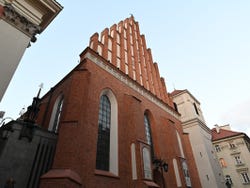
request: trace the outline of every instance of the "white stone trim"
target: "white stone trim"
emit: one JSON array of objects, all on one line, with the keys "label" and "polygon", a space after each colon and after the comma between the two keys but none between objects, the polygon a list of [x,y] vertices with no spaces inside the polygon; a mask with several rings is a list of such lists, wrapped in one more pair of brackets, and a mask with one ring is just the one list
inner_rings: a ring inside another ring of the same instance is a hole
[{"label": "white stone trim", "polygon": [[110,66],[109,66],[105,63],[99,59],[89,52],[87,52],[84,56],[84,58],[88,58],[89,59],[97,65],[109,73],[122,82],[129,87],[155,104],[161,108],[166,112],[170,114],[176,118],[176,119],[180,120],[180,116],[173,110],[170,110],[165,103],[159,100],[158,98],[151,95],[150,94],[147,90],[141,87],[138,87],[138,86],[135,82],[123,75],[117,70]]},{"label": "white stone trim", "polygon": [[176,133],[179,147],[182,159],[183,158],[185,158],[184,152],[183,151],[182,142],[179,134],[177,130],[176,129]]},{"label": "white stone trim", "polygon": [[101,93],[101,95],[99,96],[105,95],[109,98],[111,105],[111,116],[110,135],[110,148],[109,165],[109,171],[114,174],[118,176],[119,175],[118,162],[118,106],[116,98],[112,91],[109,89],[104,89]]},{"label": "white stone trim", "polygon": [[137,169],[136,164],[137,166],[136,161],[136,154],[135,143],[132,143],[131,146],[131,158],[132,172],[132,179],[135,180],[137,179]]},{"label": "white stone trim", "polygon": [[4,15],[2,18],[7,22],[21,31],[31,37],[31,36],[35,36],[38,32],[39,34],[41,29],[39,25],[35,24],[27,19],[27,18],[17,11],[15,7],[11,4],[7,4],[3,6],[4,10]]},{"label": "white stone trim", "polygon": [[56,118],[57,111],[59,106],[58,106],[61,100],[63,100],[63,95],[59,95],[56,100],[54,104],[50,119],[48,130],[51,131],[58,132],[58,127],[60,119],[59,121],[58,119],[57,126],[57,128],[56,126],[54,130],[54,124],[55,120],[57,117]]},{"label": "white stone trim", "polygon": [[177,186],[177,187],[181,187],[182,185],[182,184],[179,171],[178,166],[177,160],[174,158],[173,160],[173,164],[175,175]]}]

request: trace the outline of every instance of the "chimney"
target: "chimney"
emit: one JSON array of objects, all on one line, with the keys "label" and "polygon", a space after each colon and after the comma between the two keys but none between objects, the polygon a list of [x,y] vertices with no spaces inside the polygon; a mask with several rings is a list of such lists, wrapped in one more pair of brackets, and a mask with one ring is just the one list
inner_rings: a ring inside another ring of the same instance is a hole
[{"label": "chimney", "polygon": [[220,126],[216,124],[215,127],[217,133],[220,133]]}]

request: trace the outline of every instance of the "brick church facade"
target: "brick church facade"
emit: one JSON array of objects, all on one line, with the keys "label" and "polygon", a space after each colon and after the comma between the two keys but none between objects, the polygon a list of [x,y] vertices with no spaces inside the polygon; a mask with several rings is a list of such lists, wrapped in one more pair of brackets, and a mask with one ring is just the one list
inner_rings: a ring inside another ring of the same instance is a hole
[{"label": "brick church facade", "polygon": [[104,188],[109,187],[130,188],[153,187],[201,187],[188,135],[183,132],[179,113],[175,111],[173,103],[168,94],[164,79],[160,77],[157,64],[153,62],[151,51],[147,48],[144,35],[140,34],[138,22],[132,16],[105,30],[101,34],[95,33],[90,39],[89,46],[80,55],[80,63],[47,93],[42,98],[37,123],[43,127],[58,134],[58,140],[52,169],[40,177],[40,187],[44,188],[57,187],[71,187]]}]

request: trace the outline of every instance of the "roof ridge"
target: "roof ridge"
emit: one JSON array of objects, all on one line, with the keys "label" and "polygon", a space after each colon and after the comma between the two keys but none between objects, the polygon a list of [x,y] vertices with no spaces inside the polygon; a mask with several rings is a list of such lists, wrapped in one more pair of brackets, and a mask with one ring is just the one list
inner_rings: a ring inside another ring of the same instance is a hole
[{"label": "roof ridge", "polygon": [[217,132],[216,128],[213,128],[211,132],[212,132],[212,141],[218,140],[222,139],[236,136],[241,134],[245,134],[246,133],[235,131],[234,131],[226,129],[220,128],[220,130],[221,131]]}]

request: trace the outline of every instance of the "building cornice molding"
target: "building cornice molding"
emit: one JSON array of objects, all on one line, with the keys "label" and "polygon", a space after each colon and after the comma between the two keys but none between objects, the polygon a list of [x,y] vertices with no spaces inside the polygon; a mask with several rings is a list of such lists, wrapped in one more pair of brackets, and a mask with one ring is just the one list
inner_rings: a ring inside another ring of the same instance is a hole
[{"label": "building cornice molding", "polygon": [[197,124],[205,131],[211,135],[212,133],[210,128],[202,121],[198,118],[194,118],[183,122],[182,123],[184,129],[190,127],[195,126]]},{"label": "building cornice molding", "polygon": [[176,98],[184,94],[184,93],[188,94],[192,99],[193,97],[193,99],[196,103],[200,105],[200,102],[189,92],[190,91],[186,89],[177,94],[173,95],[172,94],[172,98]]},{"label": "building cornice molding", "polygon": [[4,13],[1,14],[1,9],[0,12],[0,19],[5,19],[8,23],[12,25],[26,34],[30,36],[34,36],[35,34],[43,32],[45,29],[53,20],[60,12],[63,8],[56,0],[4,0],[0,0],[0,9],[4,7],[5,7]]},{"label": "building cornice molding", "polygon": [[244,135],[245,136],[243,133],[238,135],[232,136],[230,136],[223,138],[215,140],[212,140],[213,145],[214,144],[224,142],[226,142],[237,139],[242,138],[244,139]]},{"label": "building cornice molding", "polygon": [[[116,67],[113,67],[100,58],[97,57],[88,51],[87,50],[83,56],[82,55],[83,59],[86,58],[87,58],[93,62],[97,65],[104,70],[109,73],[127,86],[146,98],[158,106],[166,112],[170,114],[176,118],[176,119],[180,120],[180,115],[173,110],[165,103],[156,97],[148,91],[139,85],[137,83],[127,76],[125,76],[123,72],[119,71]],[[89,49],[91,48],[86,48]]]},{"label": "building cornice molding", "polygon": [[7,22],[30,37],[32,42],[35,42],[35,35],[39,33],[40,33],[41,27],[31,22],[26,18],[17,12],[16,9],[10,4],[8,3],[1,7],[3,7],[2,17],[1,18]]}]

